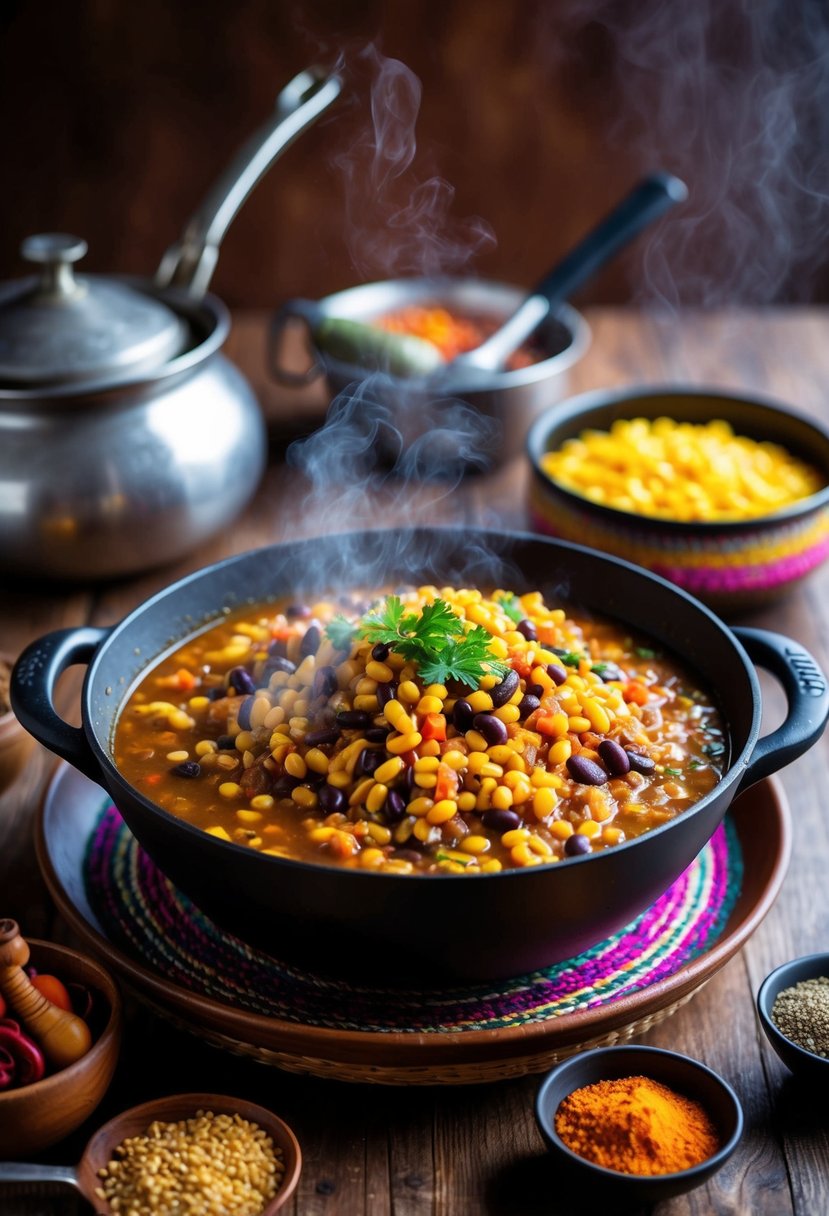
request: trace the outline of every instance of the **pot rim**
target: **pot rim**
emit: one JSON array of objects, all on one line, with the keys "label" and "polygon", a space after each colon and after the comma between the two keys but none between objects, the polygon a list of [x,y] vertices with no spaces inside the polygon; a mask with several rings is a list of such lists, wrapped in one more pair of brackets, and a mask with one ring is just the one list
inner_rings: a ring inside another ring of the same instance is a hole
[{"label": "pot rim", "polygon": [[829,447],[829,430],[813,419],[770,397],[720,389],[714,386],[671,384],[661,386],[627,387],[614,390],[592,390],[570,397],[547,410],[532,423],[527,435],[526,450],[535,479],[575,508],[588,511],[602,519],[640,532],[655,531],[682,536],[703,534],[713,540],[735,533],[750,533],[762,528],[794,522],[829,504],[829,465],[826,461],[814,462],[828,480],[823,489],[777,511],[744,519],[709,521],[686,521],[640,514],[598,503],[565,487],[541,468],[540,459],[546,452],[549,432],[566,422],[574,421],[593,408],[610,407],[630,401],[675,397],[734,401],[756,408],[768,417],[781,415],[809,429]]},{"label": "pot rim", "polygon": [[[357,285],[329,295],[315,302],[322,316],[344,316],[349,319],[369,319],[406,303],[439,295],[453,299],[465,291],[482,288],[493,293],[493,302],[501,302],[507,310],[518,305],[528,294],[527,289],[514,284],[470,276],[425,276],[374,281]],[[585,317],[568,303],[562,303],[550,315],[569,331],[570,341],[563,350],[525,368],[491,373],[491,383],[485,387],[474,379],[465,387],[460,381],[447,396],[469,396],[477,392],[501,391],[536,383],[568,369],[583,356],[591,342],[591,329]],[[361,381],[374,373],[359,365],[342,362],[321,351],[317,351],[325,367],[341,379]],[[384,306],[339,312],[340,307],[384,291],[400,293],[400,298]],[[416,391],[419,382],[417,377],[396,377],[383,371],[383,376],[393,384]]]},{"label": "pot rim", "polygon": [[[156,386],[164,386],[193,372],[223,346],[230,331],[231,321],[229,310],[219,298],[209,292],[195,299],[180,289],[155,287],[152,280],[134,276],[111,276],[169,304],[179,316],[198,331],[203,331],[201,339],[182,353],[163,363],[153,370],[127,374],[122,378],[107,377],[102,379],[51,385],[47,384],[29,387],[0,385],[0,408],[18,405],[31,409],[39,407],[47,409],[56,401],[65,406],[70,403],[111,404],[128,393],[143,396],[151,395]],[[113,402],[105,402],[108,395],[112,396]]]},{"label": "pot rim", "polygon": [[[574,543],[517,531],[476,529],[465,537],[486,536],[491,543],[511,544],[529,542],[586,555],[592,560],[633,572],[647,582],[654,582],[682,601],[722,635],[744,671],[751,696],[752,714],[745,742],[711,791],[674,819],[600,853],[565,858],[554,863],[543,863],[528,870],[518,868],[474,875],[436,874],[401,875],[313,863],[295,858],[262,854],[235,842],[212,838],[210,848],[219,846],[251,860],[245,864],[284,866],[311,874],[329,873],[333,880],[356,883],[366,880],[387,884],[415,878],[419,885],[424,883],[517,881],[524,875],[545,873],[564,866],[613,864],[612,859],[622,852],[662,837],[673,828],[704,811],[715,800],[730,792],[729,803],[746,769],[759,736],[762,713],[762,692],[754,665],[739,639],[721,618],[694,597],[666,579],[625,560]],[[150,597],[117,623],[99,645],[86,670],[81,697],[83,730],[108,791],[121,788],[158,822],[175,828],[177,832],[204,845],[206,832],[158,806],[121,775],[112,756],[100,743],[92,724],[91,702],[93,685],[106,652],[125,635],[144,612],[195,583],[252,557],[311,543],[311,537],[238,553],[187,575]],[[190,632],[171,640],[163,650],[156,651],[141,671],[126,685],[112,718],[109,740],[128,695],[163,655],[189,637],[198,635],[221,618],[221,605],[217,605],[216,614],[194,626]],[[401,529],[375,528],[353,533],[331,534],[333,538],[394,531],[412,538],[437,533],[448,536],[457,535],[456,529],[446,526]],[[682,659],[692,672],[693,665]]]}]

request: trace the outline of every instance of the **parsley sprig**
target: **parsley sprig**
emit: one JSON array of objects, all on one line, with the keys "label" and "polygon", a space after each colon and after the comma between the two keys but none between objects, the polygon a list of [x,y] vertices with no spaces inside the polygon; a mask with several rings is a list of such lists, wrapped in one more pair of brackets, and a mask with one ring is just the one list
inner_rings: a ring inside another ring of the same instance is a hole
[{"label": "parsley sprig", "polygon": [[359,635],[374,644],[382,643],[390,646],[405,659],[416,663],[421,677],[425,683],[445,683],[451,679],[476,689],[485,674],[505,675],[509,667],[495,658],[491,651],[492,636],[481,626],[476,625],[466,630],[463,622],[445,601],[437,599],[417,612],[407,611],[398,596],[389,595],[383,604],[363,617],[357,628]]},{"label": "parsley sprig", "polygon": [[500,606],[504,612],[513,622],[517,624],[524,620],[525,615],[517,598],[513,593],[504,592],[496,596],[495,600]]},{"label": "parsley sprig", "polygon": [[357,629],[354,623],[338,612],[325,627],[325,632],[332,644],[338,651],[349,651]]}]

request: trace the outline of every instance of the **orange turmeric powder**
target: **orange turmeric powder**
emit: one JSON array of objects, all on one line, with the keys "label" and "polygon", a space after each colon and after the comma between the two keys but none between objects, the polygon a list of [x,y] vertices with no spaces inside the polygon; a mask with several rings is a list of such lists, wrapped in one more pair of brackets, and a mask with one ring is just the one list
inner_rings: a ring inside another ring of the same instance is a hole
[{"label": "orange turmeric powder", "polygon": [[602,1167],[630,1174],[651,1175],[674,1173],[690,1168],[711,1157],[720,1148],[720,1140],[711,1119],[700,1104],[647,1077],[634,1076],[599,1082],[577,1089],[561,1102],[555,1115],[555,1130],[567,1147],[580,1156]]}]

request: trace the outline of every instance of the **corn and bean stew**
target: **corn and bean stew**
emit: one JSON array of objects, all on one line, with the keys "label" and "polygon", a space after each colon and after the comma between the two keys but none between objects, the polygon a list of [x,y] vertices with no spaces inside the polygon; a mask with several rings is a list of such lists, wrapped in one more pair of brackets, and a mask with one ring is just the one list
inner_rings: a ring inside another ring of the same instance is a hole
[{"label": "corn and bean stew", "polygon": [[272,855],[385,872],[470,874],[550,863],[616,846],[678,816],[715,786],[727,760],[724,726],[713,700],[672,657],[638,641],[613,622],[576,617],[545,603],[541,595],[426,587],[367,601],[354,595],[307,604],[264,607],[228,618],[181,645],[145,675],[126,700],[114,736],[114,759],[121,773],[153,802],[215,836]]}]

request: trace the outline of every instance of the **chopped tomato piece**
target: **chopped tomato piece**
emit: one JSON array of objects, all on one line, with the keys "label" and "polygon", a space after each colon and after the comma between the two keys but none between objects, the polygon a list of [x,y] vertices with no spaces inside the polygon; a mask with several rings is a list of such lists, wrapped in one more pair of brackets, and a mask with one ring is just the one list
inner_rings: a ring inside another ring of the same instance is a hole
[{"label": "chopped tomato piece", "polygon": [[436,784],[434,788],[434,801],[438,802],[444,799],[453,799],[457,794],[459,786],[459,777],[456,771],[447,764],[441,761],[438,766]]},{"label": "chopped tomato piece", "polygon": [[447,725],[445,715],[440,713],[428,713],[425,718],[420,730],[423,740],[436,740],[441,742],[446,740],[446,733]]},{"label": "chopped tomato piece", "polygon": [[626,702],[640,705],[645,705],[650,698],[649,691],[647,687],[638,681],[629,681],[623,689],[623,697]]}]

